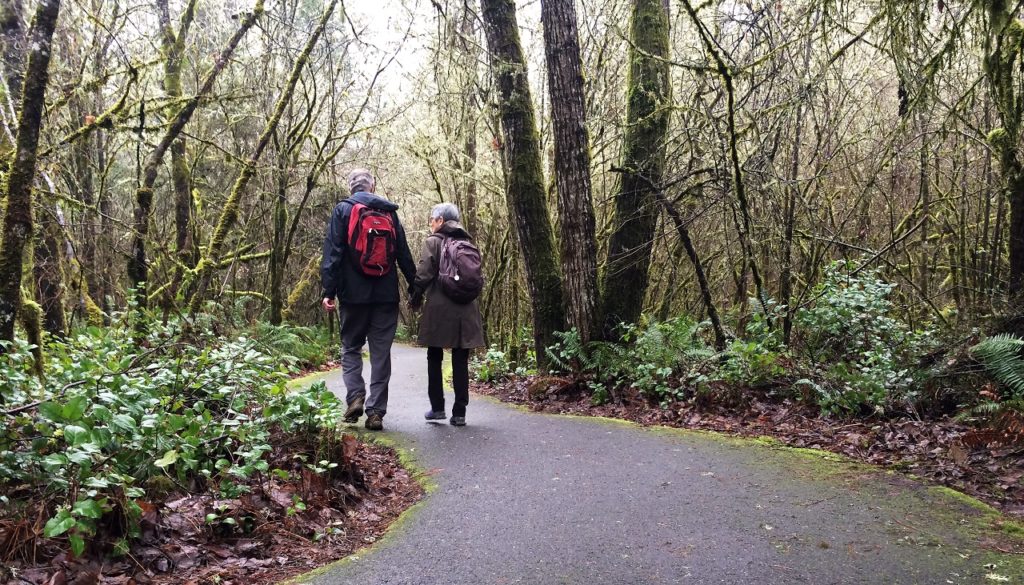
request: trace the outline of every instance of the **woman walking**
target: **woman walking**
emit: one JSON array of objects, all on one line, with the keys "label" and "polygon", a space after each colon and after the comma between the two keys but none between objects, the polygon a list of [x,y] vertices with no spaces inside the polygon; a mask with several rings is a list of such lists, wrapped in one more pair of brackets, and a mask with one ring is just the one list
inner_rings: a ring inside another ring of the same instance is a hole
[{"label": "woman walking", "polygon": [[457,206],[443,202],[432,209],[429,221],[431,234],[424,242],[417,267],[410,304],[414,310],[423,309],[419,327],[418,344],[427,347],[428,375],[428,392],[431,408],[424,417],[429,421],[446,419],[442,374],[443,349],[452,349],[453,382],[455,397],[450,423],[455,426],[464,426],[469,394],[468,360],[471,349],[485,346],[481,316],[476,298],[482,285],[478,250],[471,244],[472,238],[461,224]]}]

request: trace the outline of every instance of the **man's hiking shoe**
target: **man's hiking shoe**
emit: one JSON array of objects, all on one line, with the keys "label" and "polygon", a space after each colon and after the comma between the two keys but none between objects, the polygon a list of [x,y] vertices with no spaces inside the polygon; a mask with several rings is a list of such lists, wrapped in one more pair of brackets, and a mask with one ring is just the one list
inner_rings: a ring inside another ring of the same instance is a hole
[{"label": "man's hiking shoe", "polygon": [[426,421],[434,421],[445,420],[447,417],[444,411],[437,411],[429,410],[424,414]]},{"label": "man's hiking shoe", "polygon": [[452,416],[450,420],[450,424],[457,427],[466,426],[466,421],[464,416]]},{"label": "man's hiking shoe", "polygon": [[365,426],[366,430],[379,431],[383,430],[382,416],[374,413],[375,414],[369,414],[365,422]]},{"label": "man's hiking shoe", "polygon": [[350,423],[356,423],[363,413],[364,398],[357,398],[350,403],[344,415],[343,422]]}]

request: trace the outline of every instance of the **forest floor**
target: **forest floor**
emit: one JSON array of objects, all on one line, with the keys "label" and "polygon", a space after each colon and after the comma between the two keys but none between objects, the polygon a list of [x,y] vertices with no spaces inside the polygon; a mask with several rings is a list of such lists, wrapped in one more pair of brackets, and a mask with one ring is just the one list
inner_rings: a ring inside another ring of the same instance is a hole
[{"label": "forest floor", "polygon": [[726,405],[677,402],[664,406],[651,403],[635,392],[620,396],[617,404],[593,405],[589,394],[579,391],[579,385],[570,378],[534,376],[484,384],[474,384],[474,392],[495,397],[505,402],[524,406],[536,412],[605,417],[626,420],[644,425],[714,431],[746,437],[770,437],[792,447],[826,450],[863,462],[906,473],[969,494],[1013,516],[1024,517],[1024,421],[1007,416],[989,428],[977,428],[951,418],[924,420],[907,417],[879,420],[848,419],[824,417],[816,407],[806,403],[775,399],[766,392],[744,391],[747,399]]},{"label": "forest floor", "polygon": [[114,554],[109,544],[122,530],[116,526],[104,526],[82,556],[73,559],[53,541],[38,541],[38,526],[46,517],[0,518],[0,552],[7,561],[0,568],[0,581],[9,585],[178,584],[194,585],[274,583],[338,559],[376,541],[399,515],[422,497],[424,489],[399,462],[398,454],[390,447],[359,441],[354,434],[344,434],[334,446],[332,460],[341,464],[327,473],[313,471],[304,462],[323,445],[313,445],[304,437],[279,433],[273,439],[274,450],[267,461],[273,469],[287,471],[257,475],[246,482],[247,489],[233,497],[217,496],[215,485],[184,490],[168,477],[165,497],[142,503],[141,537],[135,540],[127,554]]}]

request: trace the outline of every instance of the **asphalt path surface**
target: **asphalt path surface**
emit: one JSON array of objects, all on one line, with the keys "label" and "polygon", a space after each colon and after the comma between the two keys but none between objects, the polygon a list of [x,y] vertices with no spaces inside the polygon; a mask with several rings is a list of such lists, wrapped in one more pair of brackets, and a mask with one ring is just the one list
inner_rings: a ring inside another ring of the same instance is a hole
[{"label": "asphalt path surface", "polygon": [[[1021,583],[1021,559],[994,553],[993,534],[977,509],[948,494],[898,475],[816,454],[705,433],[655,429],[595,419],[530,413],[473,395],[464,428],[426,421],[426,350],[396,345],[393,350],[393,373],[383,435],[406,451],[434,487],[381,541],[318,574],[299,578],[298,582],[324,584],[787,584],[934,584]],[[344,397],[340,371],[325,377],[329,388]],[[454,396],[447,394],[448,414]]]}]

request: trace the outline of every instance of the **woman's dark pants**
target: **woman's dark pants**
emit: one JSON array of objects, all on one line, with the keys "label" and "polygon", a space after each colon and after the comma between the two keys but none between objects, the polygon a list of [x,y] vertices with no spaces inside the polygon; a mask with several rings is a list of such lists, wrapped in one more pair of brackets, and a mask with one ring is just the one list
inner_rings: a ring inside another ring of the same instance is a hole
[{"label": "woman's dark pants", "polygon": [[[469,399],[468,388],[469,384],[468,363],[470,349],[452,349],[453,381],[455,400],[451,416],[464,417]],[[442,364],[444,351],[442,347],[429,347],[427,352],[428,368],[428,393],[432,410],[436,412],[445,412],[445,400],[443,392]]]}]

